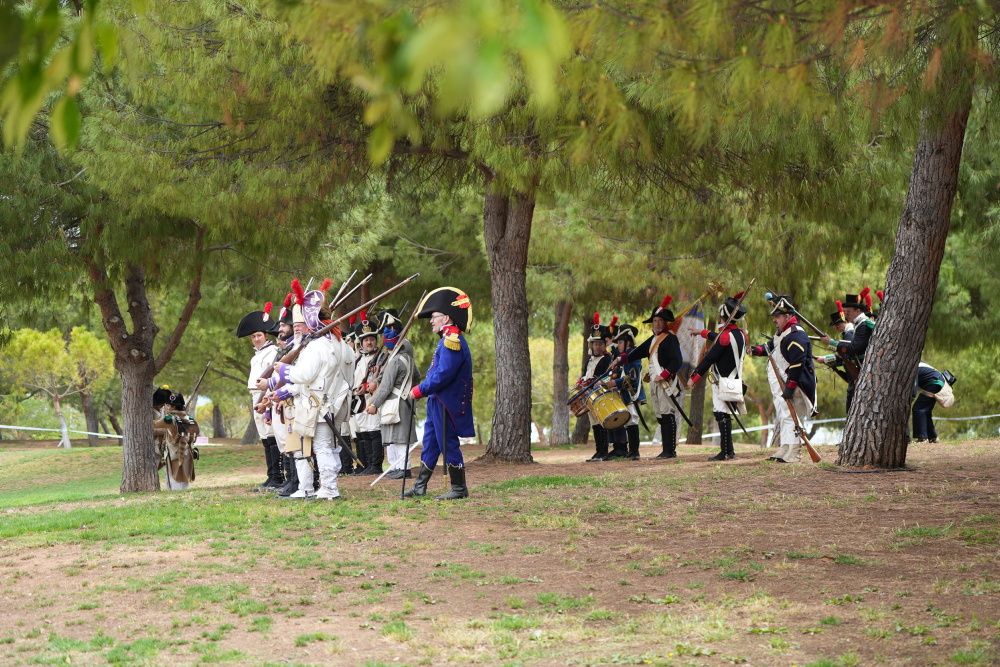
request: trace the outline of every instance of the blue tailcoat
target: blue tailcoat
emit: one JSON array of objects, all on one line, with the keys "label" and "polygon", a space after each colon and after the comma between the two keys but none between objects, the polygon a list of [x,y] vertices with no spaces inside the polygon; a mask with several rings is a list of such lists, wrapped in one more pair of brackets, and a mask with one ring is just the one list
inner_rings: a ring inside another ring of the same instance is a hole
[{"label": "blue tailcoat", "polygon": [[464,464],[458,441],[459,437],[471,437],[476,435],[472,411],[473,384],[471,352],[462,334],[452,334],[449,341],[458,340],[459,350],[449,349],[444,336],[440,340],[424,379],[419,385],[420,393],[428,397],[426,421],[423,434],[422,461],[431,469],[436,465],[443,444],[446,464],[460,466]]}]

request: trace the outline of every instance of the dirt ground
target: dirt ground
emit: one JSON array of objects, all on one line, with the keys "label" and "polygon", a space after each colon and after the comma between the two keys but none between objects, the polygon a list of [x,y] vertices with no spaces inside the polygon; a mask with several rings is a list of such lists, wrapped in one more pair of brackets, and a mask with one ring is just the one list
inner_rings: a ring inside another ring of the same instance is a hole
[{"label": "dirt ground", "polygon": [[[305,519],[232,528],[229,545],[215,533],[207,540],[65,541],[47,546],[27,535],[0,542],[0,663],[40,662],[185,664],[211,662],[298,664],[816,664],[996,664],[1000,624],[1000,496],[1000,441],[912,446],[909,471],[855,474],[808,464],[769,464],[757,448],[743,447],[736,462],[705,462],[709,448],[683,447],[677,462],[654,461],[649,447],[640,462],[583,463],[589,452],[581,448],[543,450],[526,466],[468,465],[471,499],[454,503],[398,503],[398,481],[367,488],[372,477],[341,478],[342,502],[302,509]],[[290,506],[246,491],[260,473],[251,459],[246,468],[205,480],[183,500],[208,513],[221,502],[245,507],[268,520],[269,509]],[[85,507],[107,509],[107,519],[156,497],[7,508],[2,517],[69,512]],[[430,485],[433,494],[446,488],[440,470]],[[834,448],[820,448],[826,461],[835,459]]]}]

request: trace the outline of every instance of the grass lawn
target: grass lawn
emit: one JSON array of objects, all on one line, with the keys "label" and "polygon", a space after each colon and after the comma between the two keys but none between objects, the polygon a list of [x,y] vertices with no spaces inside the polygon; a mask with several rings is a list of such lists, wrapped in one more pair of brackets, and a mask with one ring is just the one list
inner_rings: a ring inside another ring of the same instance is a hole
[{"label": "grass lawn", "polygon": [[[372,477],[341,479],[343,503],[282,501],[247,490],[263,478],[262,449],[235,445],[205,448],[192,490],[176,493],[118,495],[120,451],[114,447],[56,449],[0,446],[0,665],[53,664],[634,665],[994,665],[1000,660],[1000,440],[911,445],[908,472],[848,474],[823,466],[770,464],[756,447],[739,448],[736,462],[707,463],[708,448],[681,446],[681,460],[625,462],[586,465],[584,448],[541,449],[531,466],[468,466],[471,499],[458,502],[400,501],[398,481],[367,487]],[[430,486],[433,494],[446,488],[440,467]],[[836,458],[833,448],[819,448],[826,461]]]}]

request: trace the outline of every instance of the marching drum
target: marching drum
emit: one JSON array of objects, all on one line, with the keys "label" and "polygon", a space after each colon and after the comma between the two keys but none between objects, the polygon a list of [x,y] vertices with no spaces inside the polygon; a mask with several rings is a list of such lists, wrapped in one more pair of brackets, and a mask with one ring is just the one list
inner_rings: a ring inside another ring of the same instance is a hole
[{"label": "marching drum", "polygon": [[575,416],[579,417],[588,412],[587,401],[586,401],[588,389],[583,389],[570,396],[568,403],[571,413]]},{"label": "marching drum", "polygon": [[594,422],[598,423],[606,429],[615,429],[625,425],[630,420],[630,414],[618,392],[599,385],[590,389],[586,396],[586,405],[590,412]]}]

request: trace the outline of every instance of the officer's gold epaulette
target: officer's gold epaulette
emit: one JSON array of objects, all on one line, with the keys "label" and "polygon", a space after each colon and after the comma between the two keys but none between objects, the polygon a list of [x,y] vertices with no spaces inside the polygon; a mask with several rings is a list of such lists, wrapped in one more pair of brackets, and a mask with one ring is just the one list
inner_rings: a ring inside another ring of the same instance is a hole
[{"label": "officer's gold epaulette", "polygon": [[461,350],[461,345],[460,336],[456,333],[452,333],[444,335],[444,343],[447,348],[454,351],[458,351]]}]

